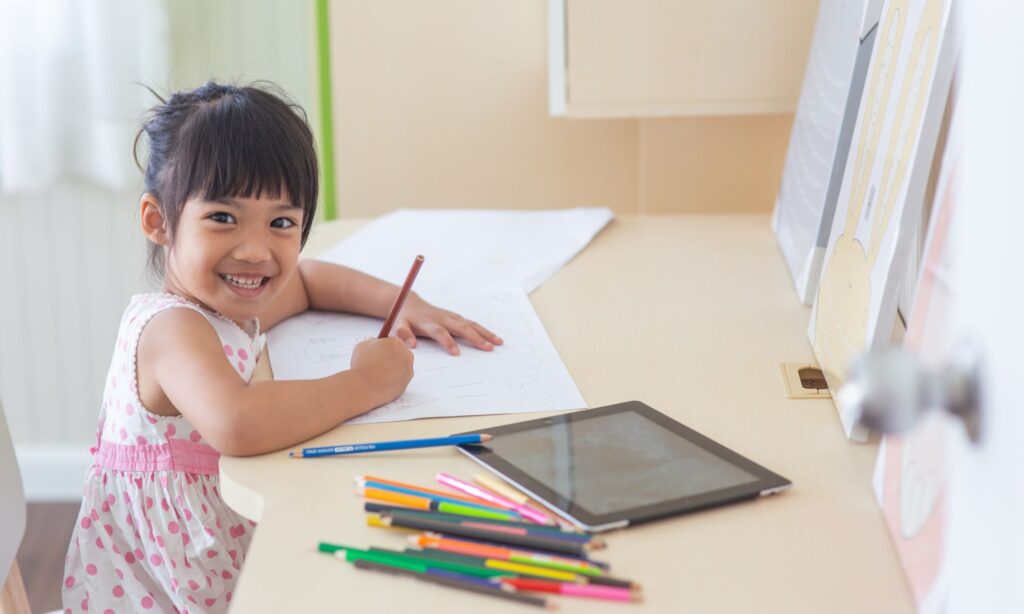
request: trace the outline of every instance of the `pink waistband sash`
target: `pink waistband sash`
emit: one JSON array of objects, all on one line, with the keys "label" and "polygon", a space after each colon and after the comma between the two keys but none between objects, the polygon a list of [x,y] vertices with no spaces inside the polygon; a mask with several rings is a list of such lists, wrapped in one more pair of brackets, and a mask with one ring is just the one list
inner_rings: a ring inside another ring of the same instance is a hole
[{"label": "pink waistband sash", "polygon": [[209,445],[182,440],[172,439],[167,443],[156,445],[125,445],[103,440],[95,452],[94,463],[98,466],[112,470],[134,472],[164,471],[169,470],[202,474],[218,474],[220,453]]}]

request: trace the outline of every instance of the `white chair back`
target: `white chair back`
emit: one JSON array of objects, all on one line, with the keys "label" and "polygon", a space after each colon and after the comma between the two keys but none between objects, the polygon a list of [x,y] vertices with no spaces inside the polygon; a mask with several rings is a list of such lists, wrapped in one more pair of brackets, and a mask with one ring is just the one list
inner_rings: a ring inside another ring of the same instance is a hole
[{"label": "white chair back", "polygon": [[[14,564],[17,551],[24,535],[26,518],[26,507],[19,470],[3,410],[2,403],[0,403],[0,589],[2,589]],[[4,604],[0,604],[1,611]],[[20,584],[20,574],[18,580]]]}]

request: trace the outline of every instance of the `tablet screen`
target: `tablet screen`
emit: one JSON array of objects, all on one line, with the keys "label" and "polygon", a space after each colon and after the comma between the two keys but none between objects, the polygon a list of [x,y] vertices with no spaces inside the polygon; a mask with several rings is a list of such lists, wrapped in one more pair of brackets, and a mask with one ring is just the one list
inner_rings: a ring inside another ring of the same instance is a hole
[{"label": "tablet screen", "polygon": [[494,437],[487,445],[466,447],[461,450],[526,491],[561,515],[586,528],[621,526],[750,498],[787,487],[789,481],[638,401],[486,429]]},{"label": "tablet screen", "polygon": [[490,447],[503,458],[514,459],[517,467],[563,497],[572,500],[593,514],[603,514],[658,503],[669,499],[689,496],[757,481],[756,477],[663,428],[638,413],[628,412],[609,415],[599,419],[582,420],[556,425],[549,429],[506,434],[495,439]]}]

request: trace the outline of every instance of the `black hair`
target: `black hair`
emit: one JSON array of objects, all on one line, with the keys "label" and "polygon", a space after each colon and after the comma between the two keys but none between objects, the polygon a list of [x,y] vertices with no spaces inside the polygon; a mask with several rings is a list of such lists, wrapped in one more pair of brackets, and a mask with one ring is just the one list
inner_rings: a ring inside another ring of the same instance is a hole
[{"label": "black hair", "polygon": [[[150,90],[162,102],[150,110],[135,138],[134,147],[135,160],[144,174],[144,190],[157,199],[173,243],[182,210],[187,200],[196,196],[208,201],[237,197],[248,198],[280,198],[286,193],[293,205],[304,211],[300,244],[305,245],[315,214],[318,194],[318,168],[313,137],[303,110],[272,84],[262,83],[243,86],[220,84],[212,81],[198,88],[176,92],[166,100]],[[162,275],[164,271],[163,250],[151,242],[149,257],[150,268]],[[144,133],[148,138],[149,152],[144,170],[138,160],[138,145]]]}]

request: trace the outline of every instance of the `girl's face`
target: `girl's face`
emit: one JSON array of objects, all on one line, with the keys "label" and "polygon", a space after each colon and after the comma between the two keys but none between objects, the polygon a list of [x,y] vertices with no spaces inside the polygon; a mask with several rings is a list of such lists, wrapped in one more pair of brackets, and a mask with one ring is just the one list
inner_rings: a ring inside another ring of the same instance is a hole
[{"label": "girl's face", "polygon": [[296,268],[301,245],[303,210],[294,206],[285,198],[271,199],[262,198],[228,198],[213,203],[195,198],[187,201],[182,209],[175,238],[167,253],[164,289],[193,300],[237,322],[243,322],[260,315],[285,286]]}]

